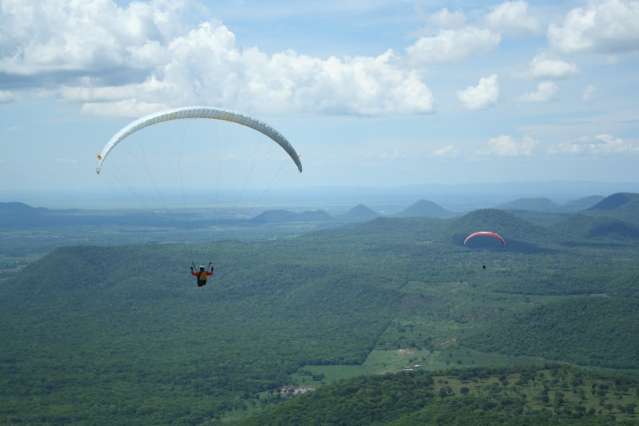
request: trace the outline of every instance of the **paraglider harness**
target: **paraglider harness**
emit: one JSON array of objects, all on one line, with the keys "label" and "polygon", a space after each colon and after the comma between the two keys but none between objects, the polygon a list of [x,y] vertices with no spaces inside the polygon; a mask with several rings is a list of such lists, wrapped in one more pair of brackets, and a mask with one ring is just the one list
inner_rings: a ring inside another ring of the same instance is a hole
[{"label": "paraglider harness", "polygon": [[200,266],[199,271],[196,271],[194,261],[190,267],[191,275],[197,278],[197,286],[202,287],[206,285],[209,277],[214,275],[214,267],[212,266],[212,262],[209,262],[208,267]]}]

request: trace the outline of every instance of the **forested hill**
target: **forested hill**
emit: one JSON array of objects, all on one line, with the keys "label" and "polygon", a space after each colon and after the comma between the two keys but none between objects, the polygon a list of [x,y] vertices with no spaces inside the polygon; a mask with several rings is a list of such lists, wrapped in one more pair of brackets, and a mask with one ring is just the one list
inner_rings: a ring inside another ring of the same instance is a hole
[{"label": "forested hill", "polygon": [[466,236],[475,231],[494,231],[500,234],[506,239],[512,250],[535,250],[537,244],[551,243],[553,239],[548,229],[534,224],[505,211],[496,209],[484,209],[474,211],[451,221],[449,227],[449,232],[457,243],[461,244]]},{"label": "forested hill", "polygon": [[379,214],[367,206],[362,204],[360,204],[350,209],[348,212],[337,217],[340,220],[346,222],[363,222],[371,220],[376,218],[380,216]]},{"label": "forested hill", "polygon": [[19,225],[25,223],[30,223],[40,219],[49,212],[47,209],[41,208],[35,208],[23,203],[15,202],[2,202],[0,205],[0,226],[5,227]]},{"label": "forested hill", "polygon": [[629,193],[617,193],[609,196],[600,201],[589,209],[593,211],[600,210],[614,210],[632,208],[636,208],[639,204],[639,194]]},{"label": "forested hill", "polygon": [[597,216],[582,214],[569,216],[553,225],[550,228],[555,231],[557,236],[565,240],[583,239],[596,240],[605,239],[619,241],[624,241],[639,240],[639,226],[635,224],[618,219],[605,216]]},{"label": "forested hill", "polygon": [[69,210],[61,210],[32,207],[24,203],[11,202],[7,203],[0,203],[0,229],[49,228],[59,226],[64,227],[121,225],[136,226],[173,226],[183,224],[193,224],[193,219],[187,214],[176,215],[160,214],[149,211],[137,211],[133,212],[123,211],[117,211]]},{"label": "forested hill", "polygon": [[616,193],[605,198],[587,210],[585,213],[593,215],[605,216],[615,218],[636,224],[639,224],[639,194],[633,193]]},{"label": "forested hill", "polygon": [[425,200],[420,200],[395,215],[398,217],[424,217],[445,218],[454,216],[454,213],[431,201]]}]

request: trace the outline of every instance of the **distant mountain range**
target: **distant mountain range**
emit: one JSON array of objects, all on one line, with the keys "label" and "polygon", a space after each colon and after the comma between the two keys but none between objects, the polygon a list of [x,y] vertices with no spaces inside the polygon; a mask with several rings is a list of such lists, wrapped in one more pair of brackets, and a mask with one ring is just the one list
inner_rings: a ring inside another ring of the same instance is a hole
[{"label": "distant mountain range", "polygon": [[299,212],[281,209],[267,210],[258,215],[249,221],[256,224],[267,224],[301,222],[320,222],[349,223],[366,222],[379,217],[381,215],[363,204],[359,204],[341,215],[333,216],[323,210],[314,210]]},{"label": "distant mountain range", "polygon": [[553,225],[552,229],[566,238],[574,239],[585,238],[604,238],[618,240],[639,239],[639,194],[627,193],[617,193],[604,198],[591,207],[576,214],[567,216],[561,221]]},{"label": "distant mountain range", "polygon": [[[480,229],[498,228],[517,239],[530,232],[543,232],[549,227],[569,238],[586,237],[633,238],[639,226],[639,193],[616,193],[604,198],[597,195],[577,199],[564,204],[559,204],[547,198],[521,198],[502,205],[497,209],[480,209],[455,219],[454,224],[460,235]],[[171,212],[164,213],[147,211],[134,212],[118,211],[62,210],[32,207],[20,202],[0,203],[0,228],[21,228],[55,226],[102,225],[139,226],[196,227],[214,223],[226,223],[254,225],[280,224],[301,222],[334,225],[367,222],[383,216],[364,204],[358,204],[343,214],[332,216],[324,210],[311,210],[298,212],[281,209],[268,210],[250,219],[216,219],[196,217],[187,213]],[[454,218],[454,213],[431,201],[422,199],[389,218]]]},{"label": "distant mountain range", "polygon": [[[252,222],[259,223],[275,223],[303,221],[333,221],[341,223],[350,223],[367,222],[382,217],[382,215],[364,204],[358,204],[342,215],[332,216],[322,210],[316,210],[297,213],[286,210],[269,210],[264,212],[252,219]],[[425,200],[419,200],[405,209],[394,215],[392,217],[407,218],[417,218],[421,217],[436,218],[450,218],[456,214],[431,201]]]},{"label": "distant mountain range", "polygon": [[497,208],[505,210],[519,210],[535,212],[562,213],[570,213],[585,210],[592,207],[596,204],[604,199],[604,196],[594,195],[570,201],[564,204],[557,203],[547,198],[542,197],[534,198],[521,198],[499,205]]},{"label": "distant mountain range", "polygon": [[33,207],[23,203],[15,202],[0,203],[0,228],[22,228],[68,226],[98,226],[102,225],[143,226],[172,226],[189,223],[190,219],[188,214],[161,214],[150,211],[129,212],[121,211],[63,210],[56,210],[44,208]]}]

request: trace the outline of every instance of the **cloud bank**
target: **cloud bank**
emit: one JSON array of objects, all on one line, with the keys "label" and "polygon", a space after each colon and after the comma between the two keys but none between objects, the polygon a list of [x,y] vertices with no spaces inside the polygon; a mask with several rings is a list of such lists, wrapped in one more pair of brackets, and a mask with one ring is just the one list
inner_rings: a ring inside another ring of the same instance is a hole
[{"label": "cloud bank", "polygon": [[245,49],[238,47],[233,32],[220,22],[208,21],[190,26],[188,17],[201,7],[195,2],[157,0],[146,3],[134,2],[122,7],[112,0],[88,0],[81,2],[50,0],[31,2],[20,0],[3,0],[0,9],[0,72],[24,86],[49,90],[64,99],[81,102],[83,111],[94,114],[134,116],[166,107],[189,104],[208,104],[249,111],[335,113],[363,115],[430,113],[433,109],[433,95],[417,71],[407,66],[391,49],[376,56],[315,57],[288,50],[269,54],[255,47]]}]

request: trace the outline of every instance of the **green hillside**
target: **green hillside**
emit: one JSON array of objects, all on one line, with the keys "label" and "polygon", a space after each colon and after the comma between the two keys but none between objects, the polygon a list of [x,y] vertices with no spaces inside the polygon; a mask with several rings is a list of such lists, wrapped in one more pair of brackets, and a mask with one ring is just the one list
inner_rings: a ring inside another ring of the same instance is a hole
[{"label": "green hillside", "polygon": [[[472,212],[452,221],[449,227],[449,231],[452,235],[453,240],[458,244],[462,244],[466,236],[476,231],[494,231],[498,233],[506,240],[510,251],[514,251],[530,253],[544,250],[543,245],[547,244],[550,240],[549,232],[546,228],[532,223],[506,211],[494,209],[484,209]],[[488,239],[473,240],[473,247],[503,250],[499,242]]]},{"label": "green hillside", "polygon": [[633,298],[612,298],[605,296],[591,296],[550,303],[517,315],[503,322],[495,323],[486,331],[463,340],[463,344],[488,352],[501,352],[513,355],[537,356],[567,361],[582,365],[591,365],[616,368],[637,368],[637,354],[639,354],[639,317],[636,313],[637,300]]},{"label": "green hillside", "polygon": [[639,194],[631,193],[617,193],[609,196],[600,201],[589,209],[593,211],[602,210],[616,210],[621,209],[636,208],[639,203]]},{"label": "green hillside", "polygon": [[[639,247],[633,240],[619,244],[589,244],[598,238],[580,235],[575,244],[565,244],[556,231],[535,225],[500,210],[481,210],[456,219],[384,218],[275,241],[237,242],[230,241],[205,244],[159,244],[106,247],[81,246],[58,249],[0,283],[0,341],[5,342],[0,357],[0,423],[131,423],[133,418],[147,424],[200,423],[241,418],[281,402],[280,390],[292,386],[322,388],[345,378],[396,372],[416,366],[429,371],[540,364],[547,360],[637,370],[636,343],[638,312],[636,308]],[[513,243],[500,250],[476,250],[460,245],[458,238],[473,229],[497,229],[509,240],[538,250],[521,250]],[[192,260],[215,262],[216,275],[208,286],[197,290],[187,269]],[[388,421],[417,421],[423,415],[461,411],[445,404],[419,412],[402,412]],[[543,342],[565,349],[552,351]]]},{"label": "green hillside", "polygon": [[586,211],[588,214],[601,216],[605,216],[618,219],[639,225],[639,194],[633,193],[616,193],[605,198],[587,210]]},{"label": "green hillside", "polygon": [[595,241],[604,241],[629,242],[639,239],[639,226],[622,220],[605,216],[597,216],[582,214],[568,216],[549,227],[556,233],[556,235],[560,238],[566,241],[582,240]]},{"label": "green hillside", "polygon": [[483,209],[474,211],[452,221],[450,227],[451,231],[458,232],[465,234],[479,230],[494,230],[503,234],[508,235],[512,238],[533,241],[547,235],[547,231],[543,227],[535,225],[520,218],[506,211],[494,209]]},{"label": "green hillside", "polygon": [[337,219],[346,222],[363,222],[367,221],[372,220],[380,216],[379,214],[367,206],[362,204],[359,204],[354,207],[344,214],[337,217]]},{"label": "green hillside", "polygon": [[395,215],[398,217],[422,217],[445,218],[453,216],[455,214],[450,211],[431,201],[425,200],[420,200]]},{"label": "green hillside", "polygon": [[493,370],[477,369],[444,373],[406,372],[399,374],[360,378],[325,387],[311,393],[291,399],[254,417],[236,423],[243,425],[332,424],[347,425],[413,425],[436,424],[473,425],[579,425],[636,424],[639,383],[636,379],[611,378],[576,369],[550,366],[545,368],[533,368]]}]

